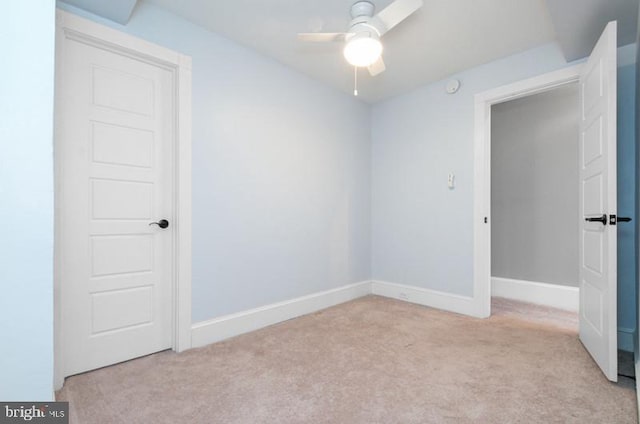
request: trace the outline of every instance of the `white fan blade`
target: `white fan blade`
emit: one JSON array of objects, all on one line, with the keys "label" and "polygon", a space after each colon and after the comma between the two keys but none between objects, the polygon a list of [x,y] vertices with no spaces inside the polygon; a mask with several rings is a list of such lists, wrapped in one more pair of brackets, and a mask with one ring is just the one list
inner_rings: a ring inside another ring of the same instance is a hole
[{"label": "white fan blade", "polygon": [[371,76],[375,76],[385,71],[386,67],[382,57],[381,55],[378,60],[368,67],[369,72]]},{"label": "white fan blade", "polygon": [[423,6],[423,0],[396,0],[371,19],[369,23],[378,29],[381,35],[382,35],[390,30],[408,17]]},{"label": "white fan blade", "polygon": [[345,41],[346,33],[298,33],[298,39],[302,41],[309,42],[338,42]]}]

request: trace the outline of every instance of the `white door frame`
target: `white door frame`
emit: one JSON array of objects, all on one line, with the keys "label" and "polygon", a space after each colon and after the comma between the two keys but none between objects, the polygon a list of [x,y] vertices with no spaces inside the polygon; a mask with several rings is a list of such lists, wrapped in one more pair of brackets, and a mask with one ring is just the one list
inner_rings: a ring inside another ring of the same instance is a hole
[{"label": "white door frame", "polygon": [[473,261],[474,283],[474,303],[476,307],[477,316],[488,318],[491,314],[491,162],[491,106],[500,103],[548,91],[569,84],[579,82],[580,71],[584,65],[579,64],[556,71],[479,93],[475,97],[474,173],[474,222],[473,226],[474,236],[474,257]]},{"label": "white door frame", "polygon": [[[62,57],[67,40],[74,40],[124,55],[167,70],[173,75],[174,88],[173,109],[175,122],[172,143],[174,161],[172,178],[174,195],[175,227],[175,234],[172,259],[174,263],[172,281],[173,350],[180,352],[191,348],[191,241],[192,237],[191,182],[191,58],[187,56],[156,45],[63,11],[56,10],[56,58]],[[62,387],[64,380],[63,372],[62,333],[61,311],[65,300],[61,295],[62,233],[61,210],[65,207],[59,203],[61,189],[60,182],[56,177],[55,188],[56,205],[54,255],[54,385],[57,390]],[[59,151],[59,126],[56,122],[54,148]],[[59,176],[60,166],[60,156],[54,154],[55,172]],[[64,71],[58,63],[57,75]],[[61,100],[56,97],[56,104]],[[58,103],[55,110],[60,110]]]}]

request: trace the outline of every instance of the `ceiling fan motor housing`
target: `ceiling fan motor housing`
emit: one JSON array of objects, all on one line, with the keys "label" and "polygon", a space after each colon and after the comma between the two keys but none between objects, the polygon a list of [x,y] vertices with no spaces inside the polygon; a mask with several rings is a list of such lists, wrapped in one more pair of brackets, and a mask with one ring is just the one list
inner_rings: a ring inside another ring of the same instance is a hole
[{"label": "ceiling fan motor housing", "polygon": [[352,5],[351,12],[352,19],[346,39],[347,41],[357,34],[368,33],[370,37],[379,39],[380,32],[373,26],[369,24],[369,23],[375,12],[375,5],[368,1],[360,1]]},{"label": "ceiling fan motor housing", "polygon": [[348,41],[357,35],[361,35],[366,36],[379,40],[380,38],[378,30],[374,27],[366,22],[361,23],[357,23],[351,26],[349,30],[345,37],[345,40]]},{"label": "ceiling fan motor housing", "polygon": [[368,1],[357,1],[351,8],[350,14],[353,19],[364,17],[369,17],[367,18],[373,17],[375,10],[375,5]]}]

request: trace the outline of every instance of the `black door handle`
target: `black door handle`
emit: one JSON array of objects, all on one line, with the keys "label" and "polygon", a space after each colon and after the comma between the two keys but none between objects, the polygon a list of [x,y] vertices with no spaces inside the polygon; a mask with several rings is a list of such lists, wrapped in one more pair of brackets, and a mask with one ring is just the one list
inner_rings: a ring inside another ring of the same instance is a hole
[{"label": "black door handle", "polygon": [[162,219],[161,221],[149,223],[149,226],[153,225],[157,225],[161,228],[164,229],[168,227],[170,222],[165,219]]},{"label": "black door handle", "polygon": [[608,224],[607,223],[607,217],[604,213],[601,217],[595,218],[585,218],[585,221],[590,222],[600,222],[604,225]]},{"label": "black door handle", "polygon": [[630,222],[632,219],[629,217],[617,217],[617,216],[613,214],[609,216],[609,224],[614,226],[617,225],[618,222]]}]

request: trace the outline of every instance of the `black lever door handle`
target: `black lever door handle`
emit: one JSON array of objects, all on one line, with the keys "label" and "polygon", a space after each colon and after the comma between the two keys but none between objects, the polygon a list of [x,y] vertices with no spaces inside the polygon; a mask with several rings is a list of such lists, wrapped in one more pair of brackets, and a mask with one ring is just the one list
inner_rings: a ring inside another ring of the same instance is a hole
[{"label": "black lever door handle", "polygon": [[600,222],[604,225],[606,225],[607,221],[607,217],[604,213],[601,217],[593,218],[585,218],[585,221],[590,222]]},{"label": "black lever door handle", "polygon": [[157,225],[161,228],[164,229],[168,227],[170,222],[165,219],[162,219],[161,221],[149,223],[149,226],[153,225]]},{"label": "black lever door handle", "polygon": [[617,221],[620,222],[628,222],[632,221],[632,218],[628,217],[617,217]]}]

